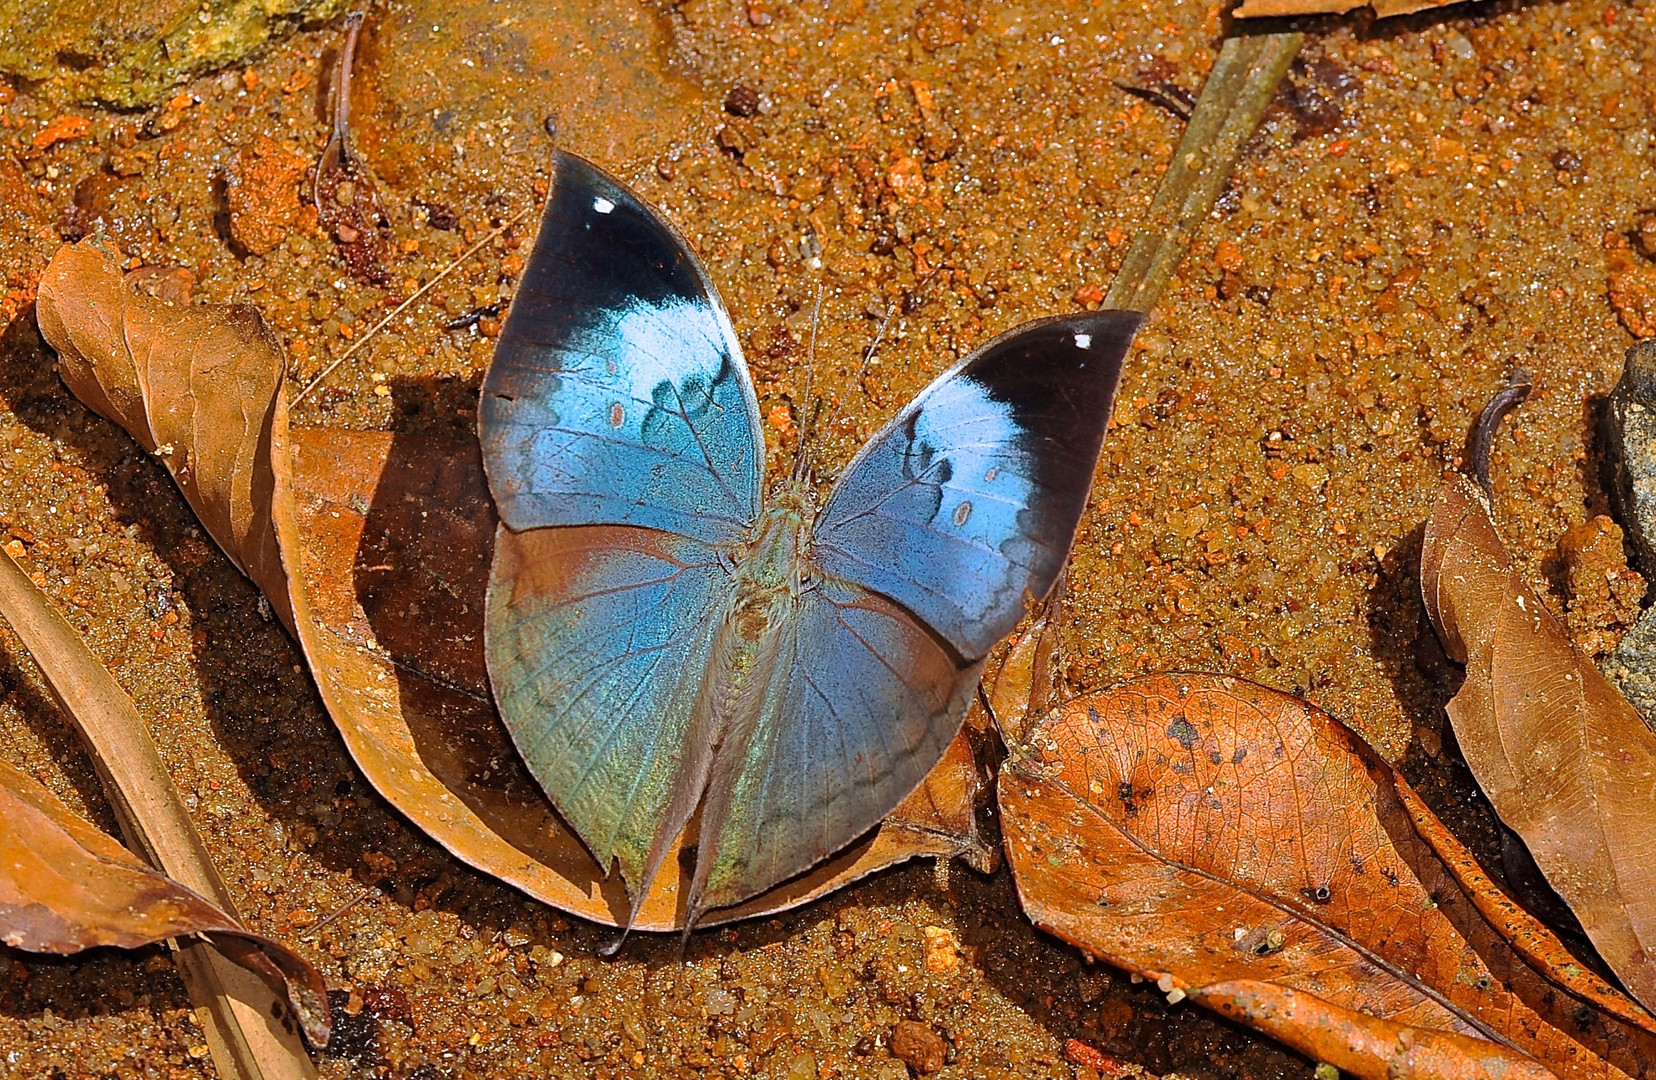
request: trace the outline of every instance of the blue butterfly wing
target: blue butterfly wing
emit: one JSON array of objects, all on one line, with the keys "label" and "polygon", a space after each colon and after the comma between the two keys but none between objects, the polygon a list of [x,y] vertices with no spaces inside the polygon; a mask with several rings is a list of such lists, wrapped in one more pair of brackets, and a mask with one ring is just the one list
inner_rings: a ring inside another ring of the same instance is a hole
[{"label": "blue butterfly wing", "polygon": [[479,396],[479,434],[490,490],[500,514],[485,617],[485,653],[498,709],[532,774],[606,870],[616,861],[636,893],[644,890],[649,851],[672,799],[716,634],[729,604],[731,551],[758,513],[763,462],[756,399],[729,320],[705,274],[681,238],[636,196],[585,159],[559,152],[547,211]]},{"label": "blue butterfly wing", "polygon": [[1001,335],[935,380],[865,447],[836,486],[816,522],[812,561],[819,570],[892,598],[969,660],[979,659],[1016,626],[1030,600],[1043,598],[1056,579],[1072,544],[1093,476],[1125,356],[1143,316],[1127,311],[1103,311],[1034,321]]},{"label": "blue butterfly wing", "polygon": [[702,542],[654,530],[611,525],[514,531],[498,528],[487,603],[485,654],[500,713],[530,771],[606,871],[616,859],[628,883],[640,889],[652,842],[671,797],[700,688],[729,598],[730,580],[716,550]]},{"label": "blue butterfly wing", "polygon": [[489,484],[502,519],[511,529],[608,523],[656,528],[715,544],[738,540],[758,512],[763,465],[757,401],[728,317],[698,262],[672,228],[625,188],[580,156],[556,153],[553,188],[541,228],[481,389],[479,432]]},{"label": "blue butterfly wing", "polygon": [[1108,422],[1124,356],[1142,319],[1135,313],[1104,312],[1037,321],[999,337],[933,382],[859,453],[816,519],[800,595],[785,624],[753,727],[735,734],[743,753],[718,760],[707,788],[691,911],[734,903],[807,868],[879,822],[925,777],[956,733],[987,653],[1051,587],[1074,540]]},{"label": "blue butterfly wing", "polygon": [[781,636],[772,677],[744,755],[718,763],[707,790],[697,870],[691,893],[692,913],[736,903],[808,869],[874,827],[924,779],[955,735],[983,665],[959,663],[947,646],[891,601],[845,581],[819,580],[808,586]]}]

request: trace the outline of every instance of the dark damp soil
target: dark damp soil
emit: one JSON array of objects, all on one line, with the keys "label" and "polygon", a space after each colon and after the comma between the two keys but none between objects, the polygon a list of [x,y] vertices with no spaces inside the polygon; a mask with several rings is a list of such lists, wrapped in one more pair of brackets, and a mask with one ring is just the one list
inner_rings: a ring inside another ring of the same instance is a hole
[{"label": "dark damp soil", "polygon": [[[61,240],[102,233],[137,265],[184,267],[200,300],[256,302],[288,346],[293,374],[306,380],[468,244],[544,191],[550,136],[614,169],[675,220],[718,281],[754,370],[773,461],[793,446],[818,283],[817,385],[846,405],[822,455],[831,473],[903,401],[972,346],[1026,319],[1098,302],[1141,221],[1181,130],[1177,116],[1113,84],[1199,90],[1222,29],[1216,8],[1198,4],[895,2],[395,0],[372,11],[356,81],[357,143],[376,173],[387,222],[378,283],[351,276],[308,201],[339,26],[297,33],[141,112],[57,101],[59,82],[0,82],[0,536],[136,698],[249,924],[303,949],[337,989],[342,1037],[318,1062],[324,1077],[652,1076],[903,1077],[888,1042],[899,1020],[926,1021],[946,1042],[942,1077],[1093,1076],[1072,1038],[1162,1075],[1307,1077],[1312,1066],[1275,1045],[1096,966],[1028,925],[1007,876],[917,866],[886,874],[786,916],[696,935],[681,963],[672,940],[635,940],[615,963],[594,958],[605,935],[460,865],[404,822],[356,773],[289,639],[202,532],[160,466],[68,395],[32,325],[37,275]],[[1562,608],[1557,542],[1567,529],[1606,509],[1593,426],[1656,275],[1628,239],[1655,203],[1656,7],[1615,3],[1479,3],[1393,21],[1323,20],[1131,358],[1072,574],[1072,681],[1093,689],[1141,672],[1183,668],[1231,672],[1314,698],[1396,760],[1480,852],[1498,851],[1491,821],[1445,731],[1442,707],[1460,680],[1430,634],[1414,584],[1422,522],[1480,404],[1515,363],[1535,372],[1537,388],[1496,447],[1494,502],[1510,547]],[[0,953],[0,1077],[210,1076],[211,1062],[166,953],[154,949],[56,960]],[[331,378],[295,419],[363,427],[463,427],[532,227],[520,226],[485,249]],[[91,767],[10,633],[0,632],[0,750],[107,828],[113,823]],[[853,386],[857,359],[888,307],[896,312],[877,366]],[[929,971],[922,956],[931,926],[959,942],[958,966]],[[1611,256],[1637,263],[1611,303]]]}]

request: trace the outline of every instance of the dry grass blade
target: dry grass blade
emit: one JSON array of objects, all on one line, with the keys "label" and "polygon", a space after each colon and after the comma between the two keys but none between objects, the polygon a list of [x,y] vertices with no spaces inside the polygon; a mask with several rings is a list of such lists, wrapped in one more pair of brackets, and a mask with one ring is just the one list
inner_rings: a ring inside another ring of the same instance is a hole
[{"label": "dry grass blade", "polygon": [[[10,764],[0,760],[0,939],[13,948],[63,955],[96,946],[136,947],[193,934],[207,935],[219,951],[311,1004],[300,1012],[314,1015],[325,1000],[325,986],[318,971],[277,941],[248,933],[234,916],[147,865],[87,821],[74,815],[46,788]],[[199,948],[180,957],[192,965],[208,964],[212,952]],[[210,965],[203,976],[217,978]]]},{"label": "dry grass blade", "polygon": [[[148,730],[130,699],[7,553],[0,553],[0,612],[40,667],[53,693],[87,745],[130,846],[173,879],[233,915],[234,906],[161,761]],[[300,1023],[320,1042],[327,1041],[326,1001],[318,978],[312,986],[290,983],[291,1004],[241,964],[255,963],[270,973],[270,959],[260,949],[226,936],[214,948],[198,942],[181,946],[180,965],[221,1075],[252,1080],[288,1080],[316,1075],[300,1038]]]},{"label": "dry grass blade", "polygon": [[1207,218],[1243,146],[1253,134],[1305,36],[1300,32],[1232,36],[1224,42],[1150,209],[1147,225],[1135,238],[1102,306],[1149,313],[1155,306],[1188,248],[1192,234]]}]

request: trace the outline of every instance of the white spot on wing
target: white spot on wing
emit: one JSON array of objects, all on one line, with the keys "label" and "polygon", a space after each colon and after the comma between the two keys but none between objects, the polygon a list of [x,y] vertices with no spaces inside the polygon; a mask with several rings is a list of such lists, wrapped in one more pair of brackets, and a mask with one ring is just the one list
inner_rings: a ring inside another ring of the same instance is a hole
[{"label": "white spot on wing", "polygon": [[1091,345],[1091,335],[1086,333],[1076,333],[1074,336],[1074,343],[1077,348],[1082,349],[1089,349]]},{"label": "white spot on wing", "polygon": [[598,213],[603,214],[608,214],[612,212],[615,207],[614,203],[606,198],[600,196],[595,198],[593,205],[593,209]]}]

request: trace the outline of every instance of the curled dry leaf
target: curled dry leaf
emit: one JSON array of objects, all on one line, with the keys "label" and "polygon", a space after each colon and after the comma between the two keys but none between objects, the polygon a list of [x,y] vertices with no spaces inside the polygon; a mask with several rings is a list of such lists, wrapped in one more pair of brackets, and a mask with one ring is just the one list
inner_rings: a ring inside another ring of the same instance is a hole
[{"label": "curled dry leaf", "polygon": [[1522,579],[1502,545],[1485,492],[1467,476],[1446,479],[1426,531],[1420,562],[1425,606],[1450,657],[1466,665],[1466,678],[1447,710],[1465,760],[1502,821],[1523,840],[1547,880],[1571,908],[1602,958],[1637,1000],[1648,1007],[1656,1002],[1656,775],[1656,735],[1570,639],[1567,630]]},{"label": "curled dry leaf", "polygon": [[[355,762],[382,795],[459,859],[563,910],[612,926],[623,922],[629,907],[621,880],[606,875],[562,821],[524,768],[492,705],[483,663],[481,616],[496,523],[475,440],[445,441],[387,433],[289,426],[281,392],[282,352],[252,308],[173,308],[125,290],[112,256],[85,243],[59,252],[42,282],[39,305],[41,330],[63,358],[66,382],[84,401],[153,447],[152,417],[191,417],[191,430],[172,420],[172,452],[162,457],[216,540],[258,584],[300,642],[322,696]],[[774,913],[821,896],[875,871],[919,856],[964,856],[982,866],[993,856],[975,833],[978,767],[962,734],[924,784],[881,827],[810,872],[751,901],[701,920],[709,924]],[[681,861],[670,854],[633,927],[652,931],[680,928]],[[264,499],[244,502],[224,494],[238,483]]]},{"label": "curled dry leaf", "polygon": [[134,948],[189,934],[206,934],[225,954],[285,988],[314,1040],[327,1041],[326,986],[319,972],[280,942],[246,931],[235,918],[195,892],[148,866],[92,824],[72,813],[52,792],[11,764],[0,759],[0,941],[11,947],[33,952],[68,954],[99,946]]},{"label": "curled dry leaf", "polygon": [[276,479],[271,448],[277,431],[286,427],[286,407],[278,392],[286,367],[280,344],[252,305],[175,306],[128,286],[113,255],[90,241],[60,249],[42,277],[36,313],[42,334],[58,352],[61,376],[83,404],[120,425],[165,464],[207,531],[242,571],[257,583],[291,628],[286,585],[271,516]]},{"label": "curled dry leaf", "polygon": [[[1156,982],[1173,999],[1186,997],[1269,1033],[1302,1052],[1361,1077],[1611,1077],[1646,1074],[1656,1056],[1656,1026],[1646,1013],[1604,985],[1571,987],[1566,973],[1537,970],[1481,914],[1505,901],[1496,894],[1468,904],[1448,866],[1418,832],[1401,780],[1350,732],[1312,704],[1223,675],[1173,675],[1144,678],[1063,704],[1031,724],[999,775],[1002,830],[1024,908],[1035,922],[1087,952]],[[1530,953],[1560,946],[1540,926]]]}]

